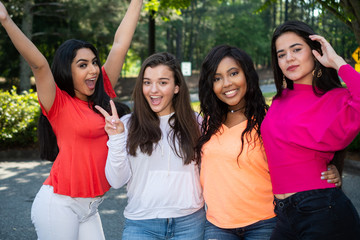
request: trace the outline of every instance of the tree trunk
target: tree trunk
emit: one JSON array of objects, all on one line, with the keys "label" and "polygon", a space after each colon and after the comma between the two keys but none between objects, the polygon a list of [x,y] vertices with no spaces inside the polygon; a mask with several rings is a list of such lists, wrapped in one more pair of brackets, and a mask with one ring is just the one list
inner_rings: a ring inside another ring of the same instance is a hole
[{"label": "tree trunk", "polygon": [[182,27],[182,23],[179,19],[176,23],[177,27],[176,28],[176,58],[181,62],[183,60],[182,49],[183,42]]},{"label": "tree trunk", "polygon": [[288,0],[285,0],[285,12],[284,16],[285,14],[284,18],[284,22],[286,22],[288,19]]},{"label": "tree trunk", "polygon": [[353,31],[358,44],[360,47],[360,1],[358,0],[347,0],[346,2],[345,0],[346,11],[351,12],[351,13],[354,17],[351,22],[352,28]]},{"label": "tree trunk", "polygon": [[148,39],[148,54],[149,56],[155,53],[155,34],[156,34],[155,31],[156,30],[155,27],[155,11],[151,11],[149,14],[149,20]]},{"label": "tree trunk", "polygon": [[[24,34],[31,40],[32,35],[33,15],[31,9],[33,5],[33,1],[26,1],[24,5],[24,15],[22,21],[22,27],[21,27]],[[31,71],[31,70],[28,64],[22,56],[20,54],[20,77],[19,75],[20,80],[20,84],[19,88],[20,92],[24,91],[28,91],[31,87],[30,79]]]}]

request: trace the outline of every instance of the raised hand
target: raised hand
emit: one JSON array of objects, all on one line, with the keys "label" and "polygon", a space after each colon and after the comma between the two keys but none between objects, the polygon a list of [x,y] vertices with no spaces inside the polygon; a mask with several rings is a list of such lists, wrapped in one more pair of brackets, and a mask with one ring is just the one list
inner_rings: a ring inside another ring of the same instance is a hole
[{"label": "raised hand", "polygon": [[0,21],[6,20],[6,19],[8,15],[8,13],[5,7],[1,1],[0,3]]},{"label": "raised hand", "polygon": [[122,122],[120,120],[114,103],[111,99],[110,102],[110,103],[112,115],[111,115],[101,107],[97,105],[94,107],[104,116],[105,120],[105,131],[106,131],[108,135],[115,135],[124,132],[124,126]]},{"label": "raised hand", "polygon": [[324,37],[317,35],[310,35],[309,38],[314,41],[318,41],[321,45],[322,55],[318,52],[316,50],[312,50],[312,52],[316,59],[324,66],[333,68],[337,70],[343,65],[347,64],[343,58],[338,55],[330,44]]}]

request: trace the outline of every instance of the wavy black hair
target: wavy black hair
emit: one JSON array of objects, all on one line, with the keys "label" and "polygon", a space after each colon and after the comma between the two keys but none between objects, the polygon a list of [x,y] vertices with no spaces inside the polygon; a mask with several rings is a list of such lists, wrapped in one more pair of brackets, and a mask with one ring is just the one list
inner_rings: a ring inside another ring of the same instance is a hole
[{"label": "wavy black hair", "polygon": [[[259,78],[254,66],[253,62],[249,55],[244,51],[236,47],[227,45],[220,45],[213,48],[208,54],[202,64],[200,72],[199,87],[200,112],[203,116],[203,120],[201,128],[201,134],[196,148],[197,156],[201,157],[202,148],[205,143],[210,140],[211,136],[219,131],[221,125],[225,122],[228,112],[228,105],[220,100],[213,91],[214,78],[219,64],[225,57],[229,57],[235,60],[243,70],[246,80],[246,92],[244,97],[245,101],[245,115],[248,120],[247,125],[241,136],[242,143],[244,143],[244,137],[251,137],[252,130],[256,130],[256,138],[261,136],[260,130],[261,124],[268,108],[259,86]],[[243,150],[243,146],[239,154],[240,155]]]}]

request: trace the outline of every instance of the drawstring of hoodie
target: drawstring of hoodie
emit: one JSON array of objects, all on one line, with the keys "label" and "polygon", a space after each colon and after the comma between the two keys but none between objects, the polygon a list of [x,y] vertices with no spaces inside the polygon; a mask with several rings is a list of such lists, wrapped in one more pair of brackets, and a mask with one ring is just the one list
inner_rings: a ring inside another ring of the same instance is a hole
[{"label": "drawstring of hoodie", "polygon": [[[168,167],[167,171],[169,177],[170,174],[170,167],[171,151],[171,147],[169,146],[168,156],[167,160],[168,164]],[[161,156],[163,160],[164,158],[164,150],[163,137],[162,137],[160,145],[161,149]]]}]

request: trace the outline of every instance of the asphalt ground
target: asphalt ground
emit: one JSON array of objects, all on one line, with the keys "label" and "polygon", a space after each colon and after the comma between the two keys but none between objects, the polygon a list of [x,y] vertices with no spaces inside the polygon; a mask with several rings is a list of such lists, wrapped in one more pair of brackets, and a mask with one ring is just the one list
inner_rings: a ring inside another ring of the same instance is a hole
[{"label": "asphalt ground", "polygon": [[[30,216],[31,206],[34,198],[49,173],[51,166],[50,162],[35,160],[14,160],[0,159],[0,240],[18,240],[37,239],[34,227],[31,222]],[[106,240],[120,239],[124,223],[123,211],[127,201],[125,187],[117,190],[111,189],[105,196],[104,202],[100,205],[99,210],[101,217]],[[360,214],[360,161],[351,160],[347,160],[345,166],[343,177],[343,190],[352,201]]]}]

